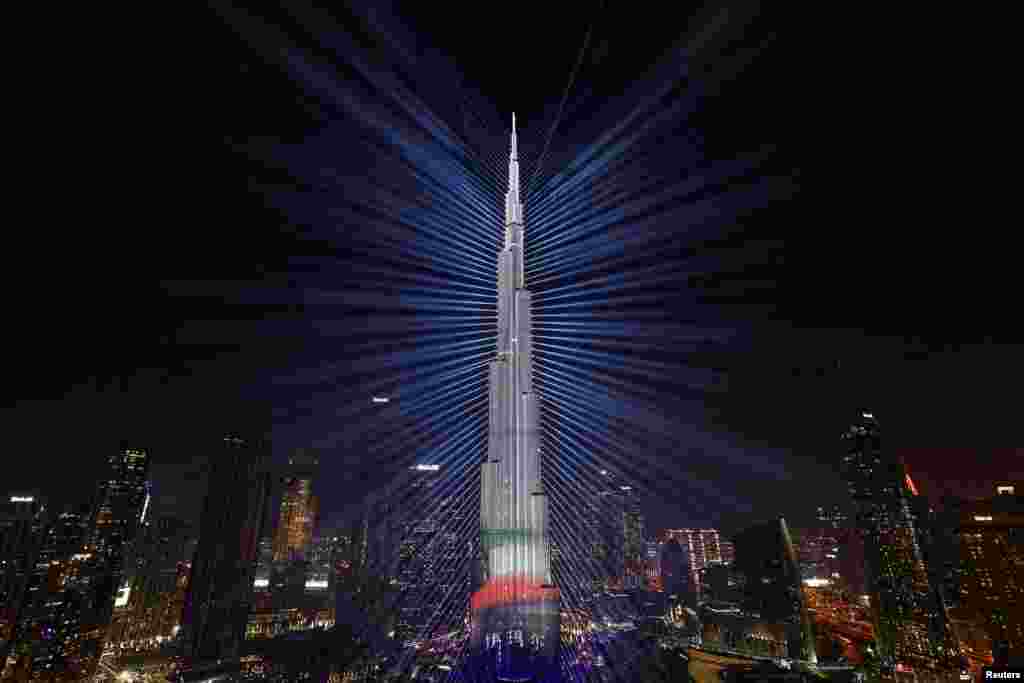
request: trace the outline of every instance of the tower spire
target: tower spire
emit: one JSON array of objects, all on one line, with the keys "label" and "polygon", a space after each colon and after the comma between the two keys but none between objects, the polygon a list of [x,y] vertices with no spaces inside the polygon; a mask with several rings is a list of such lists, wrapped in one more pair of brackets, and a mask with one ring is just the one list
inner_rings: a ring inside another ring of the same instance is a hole
[{"label": "tower spire", "polygon": [[506,224],[522,223],[522,209],[519,188],[519,173],[515,113],[513,113],[511,140],[511,147],[509,163],[509,184],[506,199]]},{"label": "tower spire", "polygon": [[517,160],[517,150],[516,127],[515,114],[513,111],[512,118],[512,123],[511,146],[511,158]]}]

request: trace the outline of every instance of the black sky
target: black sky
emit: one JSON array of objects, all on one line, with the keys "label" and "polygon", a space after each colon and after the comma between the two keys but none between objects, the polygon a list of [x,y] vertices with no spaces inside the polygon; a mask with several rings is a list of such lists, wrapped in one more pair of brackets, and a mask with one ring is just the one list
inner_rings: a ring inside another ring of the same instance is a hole
[{"label": "black sky", "polygon": [[[746,228],[772,246],[769,290],[755,295],[737,289],[744,275],[725,270],[694,286],[745,334],[738,347],[693,358],[694,365],[725,370],[725,389],[707,397],[708,424],[731,437],[753,463],[764,457],[793,476],[767,491],[756,471],[726,485],[760,511],[814,489],[809,506],[842,492],[833,467],[840,428],[861,405],[882,414],[886,443],[908,452],[914,471],[936,489],[963,475],[948,460],[985,462],[987,472],[1020,473],[1020,388],[1019,287],[1007,252],[980,212],[961,214],[937,182],[933,144],[917,123],[943,95],[919,79],[911,97],[901,89],[903,50],[881,38],[866,46],[858,17],[811,17],[765,3],[689,4],[684,12],[610,1],[572,4],[556,16],[546,5],[466,6],[455,18],[433,4],[319,9],[289,2],[292,9],[247,11],[227,3],[136,23],[138,30],[101,44],[61,51],[50,75],[66,86],[25,104],[45,121],[65,122],[40,138],[69,158],[63,172],[45,176],[50,198],[36,208],[37,221],[13,229],[7,276],[11,343],[5,425],[16,464],[4,477],[7,488],[41,487],[57,499],[76,498],[95,479],[105,454],[125,437],[151,447],[183,509],[194,507],[196,488],[172,464],[195,464],[215,435],[234,427],[274,434],[277,457],[325,437],[274,420],[275,411],[298,400],[267,378],[322,362],[328,341],[318,339],[302,294],[321,282],[294,264],[320,239],[273,207],[264,188],[289,181],[259,157],[261,148],[302,140],[332,125],[333,112],[283,71],[275,55],[292,48],[327,57],[341,32],[382,63],[406,62],[409,82],[455,129],[497,139],[492,153],[502,153],[502,121],[515,109],[534,149],[543,146],[589,31],[589,39],[544,164],[556,170],[596,123],[596,105],[622,96],[680,42],[694,46],[686,68],[704,103],[692,122],[712,159],[737,158],[765,144],[775,150],[772,163],[797,180],[801,191],[752,219]],[[687,504],[669,500],[651,506],[656,524],[676,524]],[[721,475],[711,455],[675,464],[709,480]],[[343,144],[329,153],[356,168],[373,162]],[[708,516],[739,526],[747,512],[723,510]],[[325,474],[344,490],[355,484],[329,465]],[[351,245],[335,239],[329,248],[344,263]],[[438,82],[454,63],[462,80]],[[354,285],[341,272],[332,283],[341,291]],[[359,468],[359,454],[348,453],[343,469]],[[373,38],[385,25],[391,45]]]}]

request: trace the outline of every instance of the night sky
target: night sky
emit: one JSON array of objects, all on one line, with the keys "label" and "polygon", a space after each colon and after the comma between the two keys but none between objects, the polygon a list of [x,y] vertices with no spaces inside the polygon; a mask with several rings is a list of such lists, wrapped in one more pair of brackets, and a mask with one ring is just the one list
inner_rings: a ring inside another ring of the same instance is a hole
[{"label": "night sky", "polygon": [[[993,479],[1022,479],[1020,286],[1001,232],[981,208],[961,212],[953,175],[974,173],[945,155],[954,129],[937,139],[923,123],[949,92],[902,62],[900,48],[864,17],[808,16],[766,3],[683,4],[686,12],[612,1],[574,4],[555,17],[549,3],[465,6],[454,17],[434,3],[381,3],[252,11],[222,2],[186,14],[137,18],[135,31],[58,50],[50,80],[23,104],[49,130],[38,137],[47,162],[29,174],[47,188],[26,221],[8,224],[8,357],[4,488],[38,488],[58,502],[87,495],[106,455],[125,437],[153,450],[158,510],[194,516],[202,490],[201,460],[225,430],[269,435],[278,461],[299,446],[321,451],[324,523],[342,519],[365,493],[413,462],[444,461],[459,479],[453,490],[471,492],[486,419],[483,364],[493,348],[494,282],[512,110],[517,113],[526,205],[528,282],[536,298],[546,457],[557,460],[555,514],[587,489],[593,470],[613,466],[650,492],[650,525],[735,527],[780,512],[800,525],[818,505],[841,499],[839,433],[859,409],[879,416],[886,447],[901,450],[924,494],[986,494]],[[396,397],[386,408],[370,404],[374,393]]]}]

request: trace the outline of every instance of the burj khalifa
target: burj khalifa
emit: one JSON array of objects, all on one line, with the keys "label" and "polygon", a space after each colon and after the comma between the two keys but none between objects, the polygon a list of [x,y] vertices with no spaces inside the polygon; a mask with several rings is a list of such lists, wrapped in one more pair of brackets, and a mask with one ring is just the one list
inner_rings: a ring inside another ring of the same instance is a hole
[{"label": "burj khalifa", "polygon": [[520,197],[515,117],[513,113],[508,189],[505,201],[505,239],[498,263],[498,336],[496,357],[489,365],[489,439],[488,458],[481,468],[481,528],[482,584],[471,599],[473,649],[487,664],[484,668],[500,681],[546,681],[557,657],[559,633],[559,592],[552,582],[549,559],[548,500],[541,483],[539,424],[539,409],[532,378],[531,295],[525,286],[523,209]]}]

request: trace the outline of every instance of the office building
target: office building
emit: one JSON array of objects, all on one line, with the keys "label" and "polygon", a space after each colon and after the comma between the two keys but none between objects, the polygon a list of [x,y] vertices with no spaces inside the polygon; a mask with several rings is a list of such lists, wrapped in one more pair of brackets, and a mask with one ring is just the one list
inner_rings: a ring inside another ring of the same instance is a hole
[{"label": "office building", "polygon": [[928,546],[919,524],[922,504],[912,501],[914,493],[904,465],[896,458],[882,449],[879,422],[872,413],[864,412],[843,434],[844,453],[841,468],[855,507],[855,525],[864,542],[865,564],[865,585],[873,613],[879,657],[886,674],[925,680],[949,680],[951,676],[958,676],[962,665],[960,649],[939,587],[934,582],[935,571],[927,567],[925,551]]},{"label": "office building", "polygon": [[119,650],[126,652],[142,652],[155,650],[164,642],[172,638],[180,624],[184,595],[183,565],[190,559],[194,544],[195,529],[186,521],[170,516],[162,516],[147,521],[140,530],[135,540],[134,565],[127,570],[127,583],[115,602],[114,617],[107,643]]},{"label": "office building", "polygon": [[700,582],[701,570],[709,564],[723,561],[721,541],[718,530],[712,529],[687,529],[667,529],[662,531],[660,537],[664,542],[674,538],[685,548],[690,565],[690,580],[698,601],[703,600],[703,589]]},{"label": "office building", "polygon": [[627,483],[619,476],[608,470],[601,470],[596,477],[596,490],[587,502],[585,531],[588,535],[591,571],[596,592],[630,590],[638,589],[645,583],[645,522],[641,504],[641,494],[637,487]]},{"label": "office building", "polygon": [[274,544],[273,558],[275,562],[285,562],[304,559],[311,546],[318,510],[318,501],[313,491],[314,482],[319,468],[319,458],[302,450],[291,456],[280,482],[282,490],[280,508]]},{"label": "office building", "polygon": [[264,444],[258,444],[234,435],[224,438],[210,458],[208,491],[202,509],[199,539],[191,563],[191,574],[179,637],[182,654],[190,666],[198,666],[207,661],[237,661],[245,634],[249,612],[254,599],[253,587],[258,556],[258,542],[265,532],[272,483],[267,464],[267,450]]},{"label": "office building", "polygon": [[1022,488],[1016,483],[1001,483],[992,497],[978,500],[947,499],[939,517],[941,538],[937,544],[944,551],[939,557],[945,559],[952,554],[955,572],[947,576],[947,592],[952,596],[950,612],[968,654],[982,662],[992,658],[998,666],[1008,666],[1013,658],[1017,666],[1024,655],[1024,496],[1017,493]]},{"label": "office building", "polygon": [[753,619],[784,626],[789,656],[807,661],[816,661],[815,642],[812,628],[803,600],[801,571],[786,521],[781,517],[777,520],[749,527],[733,537],[737,556],[731,567],[744,577],[741,606],[744,613]]},{"label": "office building", "polygon": [[45,506],[38,494],[19,492],[5,496],[0,502],[0,672],[3,668],[21,610],[25,601],[30,579],[33,573],[45,523]]},{"label": "office building", "polygon": [[92,591],[89,582],[92,571],[88,542],[94,517],[92,504],[68,505],[45,529],[17,618],[8,657],[5,675],[13,676],[17,680],[36,680],[40,679],[81,680],[90,676],[99,654],[95,649],[96,640],[88,627],[90,615]]}]

